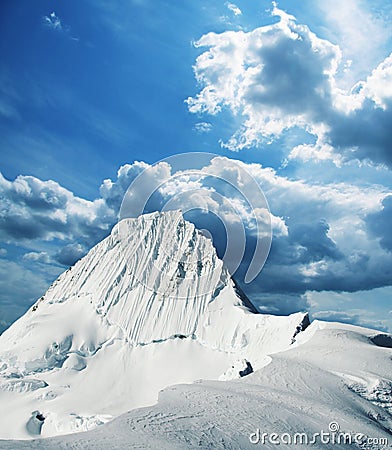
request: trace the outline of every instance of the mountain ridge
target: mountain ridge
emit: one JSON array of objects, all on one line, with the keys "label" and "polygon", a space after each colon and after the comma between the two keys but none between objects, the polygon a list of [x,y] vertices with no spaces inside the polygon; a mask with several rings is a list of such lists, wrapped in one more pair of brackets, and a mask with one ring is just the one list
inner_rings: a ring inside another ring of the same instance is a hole
[{"label": "mountain ridge", "polygon": [[130,409],[155,404],[161,389],[174,384],[204,379],[227,379],[238,378],[262,367],[269,361],[267,355],[288,349],[307,318],[306,313],[297,313],[290,316],[271,316],[258,313],[240,292],[216,253],[211,241],[184,219],[178,210],[141,216],[135,219],[124,219],[115,226],[109,236],[92,248],[88,254],[60,276],[30,310],[0,336],[0,400],[8,405],[8,424],[0,420],[0,438],[31,438],[37,435],[48,436],[87,430],[107,421]]}]

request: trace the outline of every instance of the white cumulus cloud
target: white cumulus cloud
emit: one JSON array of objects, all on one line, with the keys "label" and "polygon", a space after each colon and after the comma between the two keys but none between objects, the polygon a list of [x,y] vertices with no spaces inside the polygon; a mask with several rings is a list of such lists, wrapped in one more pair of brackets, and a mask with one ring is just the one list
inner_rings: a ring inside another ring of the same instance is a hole
[{"label": "white cumulus cloud", "polygon": [[392,167],[392,154],[390,150],[392,119],[392,99],[391,95],[392,61],[390,55],[370,73],[366,79],[357,83],[349,91],[338,87],[337,78],[338,70],[342,62],[342,52],[339,46],[319,37],[305,25],[298,24],[295,18],[274,6],[273,13],[280,19],[277,23],[260,27],[248,32],[240,31],[227,31],[219,34],[212,32],[205,34],[196,42],[196,46],[207,49],[197,58],[194,68],[196,78],[201,88],[198,94],[185,100],[191,113],[216,115],[225,110],[230,111],[240,124],[236,132],[222,143],[223,146],[235,151],[273,141],[295,128],[300,128],[314,137],[314,143],[298,144],[292,151],[288,158],[307,160],[332,160],[338,165],[353,159],[367,161]]}]

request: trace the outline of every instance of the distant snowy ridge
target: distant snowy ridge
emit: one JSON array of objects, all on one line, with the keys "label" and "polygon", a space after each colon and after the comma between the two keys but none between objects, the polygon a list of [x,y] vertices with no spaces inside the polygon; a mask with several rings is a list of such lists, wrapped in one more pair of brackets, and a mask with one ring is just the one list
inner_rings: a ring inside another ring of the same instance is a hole
[{"label": "distant snowy ridge", "polygon": [[268,355],[288,349],[301,329],[309,324],[307,314],[299,313],[284,317],[255,314],[247,301],[241,296],[223,263],[217,256],[211,241],[183,218],[179,211],[155,213],[121,221],[107,238],[98,244],[82,259],[61,275],[29,311],[0,336],[0,401],[7,406],[7,416],[0,420],[0,438],[30,438],[37,435],[48,436],[90,429],[130,409],[155,403],[160,389],[173,384],[204,379],[224,379],[240,377],[269,364]]}]

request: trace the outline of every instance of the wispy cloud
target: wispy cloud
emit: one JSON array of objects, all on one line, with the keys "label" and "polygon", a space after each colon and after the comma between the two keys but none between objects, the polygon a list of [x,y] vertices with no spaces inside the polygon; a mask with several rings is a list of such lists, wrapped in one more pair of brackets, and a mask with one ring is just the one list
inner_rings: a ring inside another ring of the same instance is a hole
[{"label": "wispy cloud", "polygon": [[45,24],[46,25],[50,28],[54,30],[61,31],[63,31],[63,26],[61,21],[54,11],[48,15],[43,17],[43,20]]},{"label": "wispy cloud", "polygon": [[0,332],[3,330],[18,317],[25,312],[29,305],[37,299],[48,287],[53,278],[38,271],[24,266],[13,261],[4,259],[0,259]]},{"label": "wispy cloud", "polygon": [[195,124],[194,129],[196,131],[201,134],[210,132],[212,128],[212,124],[208,122],[199,122]]},{"label": "wispy cloud", "polygon": [[18,108],[21,102],[21,93],[14,86],[15,82],[14,78],[4,66],[0,71],[0,115],[7,119],[14,119],[19,120],[21,116]]},{"label": "wispy cloud", "polygon": [[[322,14],[323,19],[326,23],[325,31],[327,38],[339,44],[342,51],[344,60],[350,65],[350,70],[345,69],[342,74],[347,86],[359,77],[363,77],[367,75],[369,65],[374,66],[380,62],[386,55],[388,41],[392,36],[392,30],[390,26],[390,20],[384,20],[383,15],[379,13],[380,8],[377,7],[376,2],[368,2],[365,0],[331,0],[327,2],[315,2],[314,5]],[[372,11],[372,7],[378,11],[377,15]]]},{"label": "wispy cloud", "polygon": [[330,310],[314,312],[313,317],[316,319],[333,322],[342,322],[356,325],[364,327],[378,330],[389,331],[390,329],[388,326],[388,321],[382,320],[375,318],[375,314],[370,312],[367,310],[357,310],[340,311]]},{"label": "wispy cloud", "polygon": [[230,11],[236,16],[242,15],[242,11],[241,10],[236,4],[228,2],[225,3],[227,4],[225,4]]},{"label": "wispy cloud", "polygon": [[74,41],[79,41],[78,37],[71,34],[71,30],[69,26],[65,25],[64,24],[57,14],[53,11],[48,15],[43,17],[43,23],[49,28],[57,32],[61,32],[65,34],[69,38]]},{"label": "wispy cloud", "polygon": [[16,108],[8,102],[4,100],[0,99],[0,115],[6,118],[11,119],[20,119],[19,113],[18,112]]}]

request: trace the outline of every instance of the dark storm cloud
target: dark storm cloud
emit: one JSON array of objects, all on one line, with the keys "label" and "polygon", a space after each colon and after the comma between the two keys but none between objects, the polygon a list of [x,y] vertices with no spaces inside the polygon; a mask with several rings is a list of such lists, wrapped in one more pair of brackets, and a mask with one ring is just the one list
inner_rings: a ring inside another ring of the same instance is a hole
[{"label": "dark storm cloud", "polygon": [[[304,264],[320,260],[325,258],[335,260],[343,258],[343,254],[339,250],[335,242],[327,236],[330,228],[326,221],[320,220],[319,222],[313,223],[298,223],[294,223],[288,227],[288,235],[275,240],[269,258],[272,262],[282,264]],[[302,220],[299,217],[294,220]]]},{"label": "dark storm cloud", "polygon": [[392,169],[392,102],[388,101],[384,108],[378,107],[371,99],[366,99],[360,109],[354,111],[347,115],[335,111],[330,117],[330,122],[328,122],[330,129],[327,136],[332,146],[342,153],[345,159],[349,159],[356,158],[360,160],[368,160],[378,164],[385,164]]},{"label": "dark storm cloud", "polygon": [[87,253],[83,246],[79,244],[70,244],[61,248],[54,256],[55,260],[61,264],[65,266],[72,266],[81,258]]},{"label": "dark storm cloud", "polygon": [[382,203],[382,210],[374,214],[370,214],[367,218],[367,224],[370,231],[376,236],[380,239],[380,244],[386,251],[392,252],[392,235],[391,231],[392,227],[392,195],[388,195],[390,196],[385,197]]}]

